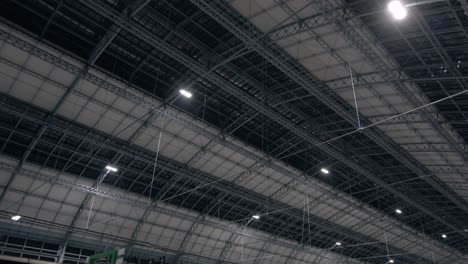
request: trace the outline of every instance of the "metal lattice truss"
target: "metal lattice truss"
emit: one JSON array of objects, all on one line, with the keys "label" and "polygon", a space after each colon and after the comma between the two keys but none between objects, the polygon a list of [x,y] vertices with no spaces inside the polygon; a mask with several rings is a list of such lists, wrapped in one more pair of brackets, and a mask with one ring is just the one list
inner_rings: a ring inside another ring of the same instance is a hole
[{"label": "metal lattice truss", "polygon": [[[167,255],[172,263],[263,263],[386,263],[390,258],[402,263],[464,263],[467,232],[468,202],[464,135],[447,113],[434,106],[393,119],[378,126],[341,136],[358,128],[349,72],[353,71],[362,126],[366,126],[432,101],[433,97],[419,82],[465,81],[457,76],[426,77],[400,68],[401,63],[387,46],[378,42],[371,22],[360,18],[360,10],[350,3],[338,1],[115,1],[44,1],[31,3],[7,1],[1,11],[3,22],[0,27],[0,222],[11,224],[10,215],[21,214],[24,220],[0,230],[4,236],[2,252],[31,253],[25,249],[16,251],[7,246],[14,237],[33,238],[57,245],[43,256],[57,261],[82,262],[82,249],[89,255],[103,247],[127,247],[128,257],[146,258]],[[434,34],[423,18],[430,10],[421,10],[420,26],[426,35]],[[195,92],[191,101],[178,96],[180,86]],[[329,168],[333,177],[325,177],[319,173],[321,167]],[[110,174],[103,169],[109,163],[120,169]],[[70,253],[75,246],[81,248],[78,257]],[[461,9],[449,2],[450,11]],[[393,214],[397,208],[404,211],[403,215]],[[251,219],[256,213],[262,216],[258,221]],[[440,238],[447,233],[450,239]]]}]

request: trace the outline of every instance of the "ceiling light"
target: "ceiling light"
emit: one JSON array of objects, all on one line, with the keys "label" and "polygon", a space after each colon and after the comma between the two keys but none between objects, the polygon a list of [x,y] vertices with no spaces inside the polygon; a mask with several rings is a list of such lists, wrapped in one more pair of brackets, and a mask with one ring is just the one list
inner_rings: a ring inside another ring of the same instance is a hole
[{"label": "ceiling light", "polygon": [[260,217],[259,215],[253,215],[252,218],[257,219],[257,220],[261,218]]},{"label": "ceiling light", "polygon": [[342,245],[341,242],[336,242],[335,245],[337,246],[341,246]]},{"label": "ceiling light", "polygon": [[388,5],[388,10],[391,14],[396,20],[400,20],[404,19],[407,15],[407,10],[406,8],[401,1],[393,0],[395,1],[391,1]]},{"label": "ceiling light", "polygon": [[389,263],[394,263],[394,261],[395,260],[391,259],[390,258]]},{"label": "ceiling light", "polygon": [[321,172],[325,174],[329,174],[329,170],[325,168],[323,168],[322,167]]},{"label": "ceiling light", "polygon": [[14,215],[16,216],[12,216],[11,219],[11,220],[16,221],[20,220],[21,218],[21,216],[19,215]]},{"label": "ceiling light", "polygon": [[105,168],[109,171],[116,172],[119,170],[115,167],[111,165],[107,165]]},{"label": "ceiling light", "polygon": [[394,211],[398,214],[402,214],[402,210],[398,209],[397,209]]},{"label": "ceiling light", "polygon": [[181,94],[186,97],[189,98],[190,98],[192,97],[192,93],[184,89],[181,89],[179,90],[180,94]]},{"label": "ceiling light", "polygon": [[446,234],[442,234],[442,238],[447,238],[447,235]]}]

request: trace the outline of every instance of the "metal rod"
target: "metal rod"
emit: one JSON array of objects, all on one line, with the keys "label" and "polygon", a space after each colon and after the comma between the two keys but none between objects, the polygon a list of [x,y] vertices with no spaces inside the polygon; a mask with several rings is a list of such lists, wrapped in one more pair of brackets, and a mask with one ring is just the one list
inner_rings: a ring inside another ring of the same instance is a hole
[{"label": "metal rod", "polygon": [[[88,229],[91,216],[95,200],[95,196],[93,194],[91,204],[89,212],[87,219],[86,225],[86,229]],[[102,182],[110,171],[111,170],[107,170],[105,174],[103,175],[101,179],[98,179],[96,186],[96,190],[100,189],[99,188],[100,183]]]},{"label": "metal rod", "polygon": [[114,216],[112,217],[111,217],[103,221],[102,221],[91,225],[87,228],[98,225],[103,224],[117,218],[118,217],[120,216]]},{"label": "metal rod", "polygon": [[310,210],[309,197],[307,194],[306,198],[307,202],[307,213],[308,231],[309,235],[308,240],[310,243],[311,245],[311,235],[310,218]]},{"label": "metal rod", "polygon": [[153,170],[152,178],[150,186],[150,190],[148,200],[148,206],[150,206],[151,202],[151,201],[153,186],[155,178],[156,170],[159,154],[160,147],[162,135],[163,129],[161,124],[161,126],[157,147],[156,153]]},{"label": "metal rod", "polygon": [[287,155],[280,158],[282,159],[295,155],[316,147],[335,141],[342,138],[356,133],[360,131],[361,130],[368,129],[381,124],[397,118],[417,111],[429,106],[439,103],[452,98],[463,94],[468,93],[468,90],[464,90],[457,93],[451,95],[429,103],[423,105],[393,116],[391,116],[387,118],[371,124],[366,126],[364,126],[346,133],[338,136],[319,143],[309,147]]},{"label": "metal rod", "polygon": [[204,94],[203,110],[202,115],[202,120],[205,120],[206,103],[206,94]]},{"label": "metal rod", "polygon": [[357,119],[358,127],[360,130],[361,126],[359,112],[358,107],[356,93],[354,83],[352,71],[351,65],[349,64],[348,63],[349,69],[351,82],[353,93],[355,106]]},{"label": "metal rod", "polygon": [[387,254],[387,258],[389,261],[390,263],[390,255],[388,246],[388,242],[385,228],[384,230],[384,235],[385,243]]},{"label": "metal rod", "polygon": [[88,216],[87,218],[86,229],[88,229],[89,225],[90,218],[91,216],[94,203],[95,199],[94,194],[92,197],[92,200]]}]

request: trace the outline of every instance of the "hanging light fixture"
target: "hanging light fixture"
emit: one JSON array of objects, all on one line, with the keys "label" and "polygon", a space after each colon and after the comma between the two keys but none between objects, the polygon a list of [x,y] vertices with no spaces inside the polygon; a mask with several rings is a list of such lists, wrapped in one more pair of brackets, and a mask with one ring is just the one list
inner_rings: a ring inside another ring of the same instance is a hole
[{"label": "hanging light fixture", "polygon": [[179,92],[181,94],[187,98],[191,98],[192,97],[192,93],[185,89],[180,89]]},{"label": "hanging light fixture", "polygon": [[111,165],[107,165],[105,168],[106,170],[114,172],[116,172],[119,170],[117,168]]},{"label": "hanging light fixture", "polygon": [[405,6],[401,1],[395,0],[388,3],[388,10],[393,17],[393,18],[397,20],[401,20],[405,18],[407,15],[407,10]]}]

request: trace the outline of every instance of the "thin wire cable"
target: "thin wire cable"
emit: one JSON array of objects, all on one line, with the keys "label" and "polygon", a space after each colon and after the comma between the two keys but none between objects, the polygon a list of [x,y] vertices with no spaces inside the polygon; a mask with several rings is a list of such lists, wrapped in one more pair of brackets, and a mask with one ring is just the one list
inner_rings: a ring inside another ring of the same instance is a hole
[{"label": "thin wire cable", "polygon": [[[89,212],[87,219],[86,225],[86,229],[88,229],[90,220],[91,218],[93,208],[95,201],[95,195],[92,195],[92,199]],[[110,171],[111,170],[107,170],[105,174],[103,175],[102,179],[98,179],[98,181],[96,185],[96,190],[100,189],[99,188],[100,183],[101,183]]]},{"label": "thin wire cable", "polygon": [[204,95],[203,109],[202,116],[202,120],[205,121],[205,116],[206,106],[206,102],[207,96],[205,93]]},{"label": "thin wire cable", "polygon": [[112,217],[111,217],[107,219],[93,224],[88,227],[91,227],[96,226],[102,224],[103,224],[110,221],[115,219],[119,217],[120,216],[114,216]]},{"label": "thin wire cable", "polygon": [[304,245],[304,231],[305,219],[306,203],[304,198],[304,207],[302,211],[302,231],[301,240],[301,244]]},{"label": "thin wire cable", "polygon": [[463,94],[468,93],[468,90],[464,90],[457,93],[451,95],[429,103],[423,105],[404,112],[384,119],[366,126],[361,127],[346,133],[327,140],[306,148],[292,153],[280,158],[284,159],[311,149],[337,140],[356,133],[362,130],[368,129],[381,124],[397,118],[408,114],[422,109],[429,106],[439,103],[452,98]]},{"label": "thin wire cable", "polygon": [[[53,177],[50,180],[46,181],[39,185],[31,191],[28,193],[32,194],[33,193],[44,186],[45,184],[49,183],[53,184],[56,179],[64,172],[72,166],[80,161],[86,157],[91,153],[94,151],[98,150],[102,146],[97,146],[97,147],[83,154],[79,154],[81,155],[81,157],[74,161],[72,161],[68,160],[64,168]],[[115,134],[115,137],[119,135],[139,121],[143,121],[141,120],[152,112],[150,111],[146,113],[146,114],[139,118],[135,120],[131,123]],[[5,210],[7,210],[18,203],[26,198],[26,196],[23,196],[23,197],[11,203]]]},{"label": "thin wire cable", "polygon": [[359,112],[357,101],[356,93],[355,88],[353,76],[352,69],[350,64],[347,65],[349,65],[349,69],[351,82],[353,93],[355,106],[357,119],[358,127],[360,130],[361,126]]},{"label": "thin wire cable", "polygon": [[309,197],[307,194],[307,207],[308,229],[309,236],[308,240],[311,246],[312,241],[311,240],[311,235],[310,218],[310,210]]},{"label": "thin wire cable", "polygon": [[87,219],[86,226],[85,228],[88,229],[89,225],[89,223],[92,212],[95,200],[95,196],[93,195],[91,199],[92,199],[92,200],[89,212]]},{"label": "thin wire cable", "polygon": [[151,204],[151,201],[153,186],[155,178],[157,164],[159,155],[161,140],[163,131],[163,127],[161,126],[160,130],[159,137],[158,141],[156,154],[153,169],[152,178],[150,186],[150,190],[148,200],[148,206],[152,205]]},{"label": "thin wire cable", "polygon": [[387,254],[387,258],[389,262],[390,260],[390,255],[389,250],[387,237],[386,233],[386,229],[384,227],[384,236],[386,248]]},{"label": "thin wire cable", "polygon": [[[297,207],[293,206],[289,206],[289,207],[263,213],[259,213],[258,216],[263,216],[273,214],[284,211],[295,209],[297,209]],[[240,222],[245,220],[249,220],[252,218],[250,217],[245,217],[247,218],[243,218],[227,222],[228,223],[233,223]],[[218,182],[224,179],[226,179],[237,175],[248,171],[253,169],[251,169],[246,170],[246,171],[222,178],[214,182],[210,182],[213,183]],[[188,191],[167,198],[161,201],[162,202],[179,196],[188,192],[192,191],[194,190],[186,190]],[[409,181],[418,179],[423,177],[414,177],[416,178],[409,179],[394,183],[392,184],[396,184],[403,183]],[[335,196],[332,196],[327,199],[324,199],[322,202],[334,199]],[[370,191],[378,188],[372,187],[374,188],[370,188],[366,191]],[[198,186],[198,188],[201,188],[205,186],[205,185],[201,186]],[[432,175],[428,175],[424,177],[430,177]]]},{"label": "thin wire cable", "polygon": [[236,173],[232,175],[227,175],[229,176],[222,177],[217,180],[203,184],[188,190],[178,194],[172,196],[164,199],[159,202],[164,202],[166,201],[194,191],[199,189],[216,183],[232,177],[248,172],[253,170],[255,168],[250,168],[242,172]]}]

